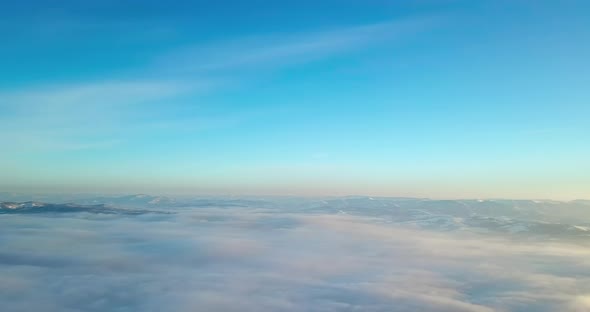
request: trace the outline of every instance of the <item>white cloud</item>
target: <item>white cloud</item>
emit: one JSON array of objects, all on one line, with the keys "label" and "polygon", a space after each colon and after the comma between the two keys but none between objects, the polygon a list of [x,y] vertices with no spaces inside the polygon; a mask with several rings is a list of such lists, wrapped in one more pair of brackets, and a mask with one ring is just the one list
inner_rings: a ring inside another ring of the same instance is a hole
[{"label": "white cloud", "polygon": [[45,150],[95,149],[114,146],[124,138],[123,131],[133,130],[146,113],[153,109],[149,103],[199,91],[209,87],[203,83],[196,81],[122,81],[116,80],[94,82],[45,86],[36,88],[0,93],[0,106],[8,113],[0,117],[0,140],[7,146],[13,147],[8,151],[28,149]]},{"label": "white cloud", "polygon": [[589,312],[590,310],[590,295],[585,295],[587,296],[580,296],[574,299],[571,305],[571,308],[573,312]]},{"label": "white cloud", "polygon": [[432,17],[422,17],[405,19],[372,24],[348,27],[342,27],[330,30],[295,34],[273,34],[265,36],[256,36],[228,41],[188,47],[161,57],[156,63],[157,70],[172,73],[199,73],[216,71],[253,69],[257,71],[320,60],[329,57],[369,48],[380,43],[389,43],[393,40],[397,40],[404,36],[412,35],[431,27],[436,19]]},{"label": "white cloud", "polygon": [[465,311],[479,312],[500,311],[585,311],[587,301],[583,294],[590,293],[590,279],[587,260],[588,248],[564,243],[545,244],[530,242],[526,243],[474,234],[439,233],[375,223],[373,219],[362,217],[279,212],[270,210],[239,208],[196,208],[169,215],[147,215],[134,217],[78,215],[65,215],[60,217],[30,216],[0,216],[0,233],[4,246],[0,259],[0,285],[10,285],[10,292],[0,292],[0,301],[11,311],[21,311],[44,307],[49,311],[66,311],[71,310],[100,311],[116,309],[123,311],[192,311],[196,309],[223,311]]},{"label": "white cloud", "polygon": [[366,49],[376,44],[389,42],[401,36],[416,33],[432,24],[434,18],[413,18],[403,20],[295,34],[275,34],[264,36],[237,39],[224,42],[177,49],[161,56],[122,77],[116,74],[104,80],[30,86],[12,91],[0,92],[0,107],[5,113],[0,119],[0,139],[10,152],[37,150],[71,150],[111,148],[134,139],[129,133],[140,135],[154,131],[197,131],[204,128],[233,126],[241,120],[260,114],[255,111],[247,116],[243,114],[218,116],[193,115],[182,118],[163,116],[162,112],[168,110],[173,111],[178,104],[173,99],[182,96],[191,96],[191,105],[207,105],[197,101],[199,93],[214,91],[230,81],[248,81],[263,71],[323,59],[357,50]]}]

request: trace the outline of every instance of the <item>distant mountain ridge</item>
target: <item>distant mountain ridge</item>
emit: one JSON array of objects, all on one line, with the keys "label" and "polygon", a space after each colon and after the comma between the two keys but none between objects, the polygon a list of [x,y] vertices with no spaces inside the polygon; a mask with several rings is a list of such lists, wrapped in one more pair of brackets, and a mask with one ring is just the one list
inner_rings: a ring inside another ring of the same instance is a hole
[{"label": "distant mountain ridge", "polygon": [[113,196],[103,196],[90,198],[80,199],[75,201],[76,203],[88,205],[97,204],[102,204],[114,206],[130,206],[134,207],[139,206],[143,207],[150,206],[163,206],[161,205],[176,206],[177,204],[177,200],[171,198],[163,196],[155,196],[144,194],[135,194],[133,195],[128,195],[112,197]]},{"label": "distant mountain ridge", "polygon": [[152,212],[148,210],[124,209],[109,207],[103,204],[87,205],[83,205],[71,203],[59,204],[35,202],[33,200],[28,202],[0,202],[0,214],[27,214],[50,213],[74,213],[83,212],[88,213],[111,214],[137,215]]},{"label": "distant mountain ridge", "polygon": [[352,215],[372,218],[376,222],[412,226],[440,231],[490,232],[504,235],[533,237],[537,239],[574,239],[590,242],[590,201],[581,200],[566,202],[547,200],[438,200],[411,198],[366,197],[356,196],[333,198],[307,198],[285,197],[251,198],[195,198],[175,199],[167,197],[137,194],[112,197],[99,197],[79,199],[69,203],[48,203],[36,201],[14,202],[0,202],[0,214],[74,213],[79,212],[103,214],[137,215],[147,213],[174,213],[202,208],[247,209],[251,211],[261,210],[271,214],[292,213]]},{"label": "distant mountain ridge", "polygon": [[573,239],[583,242],[590,243],[590,201],[576,201],[564,202],[549,200],[435,200],[425,199],[407,199],[364,197],[325,200],[307,208],[308,212],[348,214],[358,216],[370,216],[383,223],[401,224],[442,231],[462,231],[494,233],[512,236],[524,236],[542,240],[561,239]]},{"label": "distant mountain ridge", "polygon": [[74,200],[75,203],[86,205],[103,204],[107,206],[121,207],[162,208],[200,207],[250,207],[254,206],[267,207],[270,202],[263,200],[244,199],[222,198],[205,198],[179,199],[163,196],[155,196],[143,194],[136,194],[132,195],[128,195],[112,197],[106,196]]}]

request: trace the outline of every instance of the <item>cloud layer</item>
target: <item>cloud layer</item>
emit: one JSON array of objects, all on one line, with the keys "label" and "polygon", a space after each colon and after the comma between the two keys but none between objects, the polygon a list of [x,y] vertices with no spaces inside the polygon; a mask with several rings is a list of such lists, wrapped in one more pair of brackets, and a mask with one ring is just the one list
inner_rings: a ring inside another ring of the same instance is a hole
[{"label": "cloud layer", "polygon": [[176,214],[149,214],[136,216],[102,215],[79,213],[56,215],[0,215],[0,300],[7,311],[376,311],[590,311],[590,248],[566,243],[541,243],[511,240],[488,235],[434,232],[381,223],[369,217],[314,213],[292,213],[250,208],[199,208],[178,210]]}]

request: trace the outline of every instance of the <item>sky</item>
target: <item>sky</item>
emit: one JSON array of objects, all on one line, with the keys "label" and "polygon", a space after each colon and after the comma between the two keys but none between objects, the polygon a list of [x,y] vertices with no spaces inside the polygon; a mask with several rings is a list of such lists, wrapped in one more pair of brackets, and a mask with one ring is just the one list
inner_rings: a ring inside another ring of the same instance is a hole
[{"label": "sky", "polygon": [[586,1],[500,1],[435,0],[391,1],[380,0],[270,1],[104,1],[0,1],[0,189],[7,191],[190,194],[291,195],[318,196],[351,195],[405,196],[439,198],[546,198],[561,199],[590,198],[590,94],[586,88],[590,83],[590,4]]}]

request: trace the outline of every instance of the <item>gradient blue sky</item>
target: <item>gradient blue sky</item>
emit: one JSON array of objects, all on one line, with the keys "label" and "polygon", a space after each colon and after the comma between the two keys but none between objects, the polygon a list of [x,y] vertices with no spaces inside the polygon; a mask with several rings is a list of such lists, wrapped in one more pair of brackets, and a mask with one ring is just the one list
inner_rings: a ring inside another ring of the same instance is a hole
[{"label": "gradient blue sky", "polygon": [[471,197],[552,198],[559,199],[590,198],[590,1],[456,1],[450,0],[378,1],[116,1],[0,1],[0,189],[10,191],[217,194],[343,195],[355,194],[444,198]]}]

